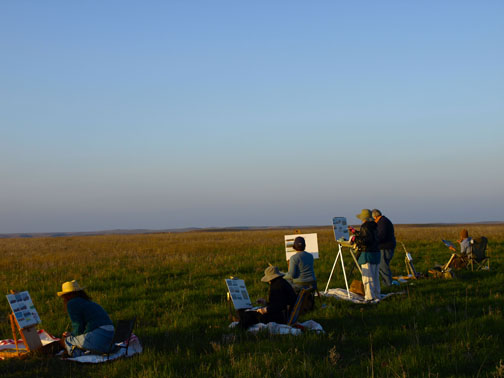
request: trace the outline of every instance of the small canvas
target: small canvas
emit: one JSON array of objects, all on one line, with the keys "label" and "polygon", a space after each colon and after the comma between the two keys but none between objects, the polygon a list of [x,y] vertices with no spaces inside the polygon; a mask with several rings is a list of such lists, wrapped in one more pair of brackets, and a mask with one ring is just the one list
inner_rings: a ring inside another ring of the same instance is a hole
[{"label": "small canvas", "polygon": [[304,237],[306,245],[305,251],[313,255],[314,259],[318,259],[319,257],[318,241],[316,232],[311,234],[303,234],[285,235],[285,240],[286,260],[289,260],[291,256],[295,254],[297,251],[293,249],[294,241],[296,237]]},{"label": "small canvas", "polygon": [[337,241],[348,241],[349,239],[349,234],[347,222],[346,217],[334,217],[332,221],[333,225],[333,229],[336,242]]},{"label": "small canvas", "polygon": [[225,279],[234,307],[236,310],[247,309],[253,308],[245,285],[244,280],[238,279]]},{"label": "small canvas", "polygon": [[6,295],[8,301],[16,319],[18,324],[21,329],[34,325],[38,324],[41,322],[38,314],[34,306],[28,291],[24,291],[19,293]]},{"label": "small canvas", "polygon": [[456,246],[450,241],[442,239],[442,241],[448,248],[452,247],[450,248],[455,248],[456,250]]}]

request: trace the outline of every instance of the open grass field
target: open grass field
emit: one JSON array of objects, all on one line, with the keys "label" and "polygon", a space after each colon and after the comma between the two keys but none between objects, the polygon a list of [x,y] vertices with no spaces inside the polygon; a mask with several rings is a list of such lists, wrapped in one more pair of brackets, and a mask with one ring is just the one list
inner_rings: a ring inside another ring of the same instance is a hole
[{"label": "open grass field", "polygon": [[[259,281],[268,262],[286,270],[283,236],[294,230],[282,230],[172,233],[166,234],[16,239],[0,239],[0,293],[7,294],[10,289],[29,291],[42,319],[41,327],[57,336],[69,328],[69,320],[56,293],[64,281],[77,279],[92,297],[107,310],[113,320],[136,315],[138,319],[135,331],[144,346],[144,353],[132,358],[99,365],[82,365],[42,356],[23,361],[14,360],[0,361],[0,377],[66,376],[99,377],[131,376],[136,377],[200,376],[211,377],[294,377],[365,376],[388,377],[439,376],[504,377],[504,265],[504,225],[468,225],[470,236],[488,236],[492,270],[476,272],[461,271],[453,280],[423,279],[390,290],[403,291],[404,295],[395,295],[376,305],[358,305],[330,298],[323,298],[324,308],[317,299],[317,310],[301,317],[301,321],[312,319],[320,323],[327,333],[323,335],[282,336],[256,335],[230,329],[224,279],[232,275],[245,279],[251,298],[266,296],[267,285]],[[457,240],[461,226],[396,226],[396,236],[413,256],[417,271],[423,272],[438,263],[444,264],[451,253],[441,242],[441,238]],[[304,233],[317,232],[319,236],[320,259],[314,263],[320,289],[324,290],[337,250],[331,227],[303,229]],[[7,318],[9,311],[7,300],[0,298],[0,338],[10,338],[11,332]],[[394,273],[405,273],[403,248],[399,242],[391,266]],[[331,288],[344,286],[341,271],[337,269]],[[351,259],[346,254],[347,270]]]}]

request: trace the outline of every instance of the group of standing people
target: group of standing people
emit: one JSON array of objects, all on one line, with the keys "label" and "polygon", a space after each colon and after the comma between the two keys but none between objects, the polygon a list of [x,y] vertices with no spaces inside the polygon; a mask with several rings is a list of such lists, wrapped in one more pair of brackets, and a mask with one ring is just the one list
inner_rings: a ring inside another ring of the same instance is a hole
[{"label": "group of standing people", "polygon": [[[297,237],[294,241],[293,248],[297,252],[289,259],[289,268],[286,274],[279,271],[278,267],[270,266],[266,268],[264,276],[260,281],[269,283],[268,299],[261,299],[257,301],[265,306],[253,311],[239,312],[241,325],[245,327],[259,322],[266,323],[273,321],[280,323],[286,323],[289,310],[294,304],[301,289],[309,289],[313,291],[317,289],[317,282],[314,270],[314,259],[312,254],[305,251],[306,245],[304,237]],[[393,257],[396,244],[393,223],[377,209],[364,209],[357,216],[362,222],[359,232],[355,232],[355,244],[359,254],[358,263],[361,267],[363,283],[366,301],[375,303],[379,302],[381,294],[380,275],[385,286],[399,283],[393,280],[389,265]]]},{"label": "group of standing people", "polygon": [[379,302],[381,295],[380,276],[387,287],[398,282],[393,281],[390,269],[390,262],[393,258],[396,245],[394,227],[391,221],[387,217],[383,216],[380,210],[376,209],[371,210],[367,209],[363,209],[356,216],[362,223],[359,231],[355,233],[355,244],[359,254],[358,263],[361,267],[362,273],[362,280],[364,288],[365,300],[374,303]]}]

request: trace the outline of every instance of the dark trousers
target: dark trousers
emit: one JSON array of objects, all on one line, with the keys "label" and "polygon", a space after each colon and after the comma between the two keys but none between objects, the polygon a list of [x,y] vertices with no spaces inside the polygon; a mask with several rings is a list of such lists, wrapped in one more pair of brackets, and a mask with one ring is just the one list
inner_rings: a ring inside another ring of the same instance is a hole
[{"label": "dark trousers", "polygon": [[394,255],[394,249],[382,249],[381,252],[381,258],[379,268],[379,273],[381,278],[383,282],[386,286],[390,286],[392,282],[392,274],[389,266],[390,262]]},{"label": "dark trousers", "polygon": [[259,323],[264,323],[275,322],[281,324],[286,324],[287,320],[286,311],[266,313],[267,314],[261,314],[255,311],[238,310],[239,324],[242,328],[247,328],[252,325]]}]

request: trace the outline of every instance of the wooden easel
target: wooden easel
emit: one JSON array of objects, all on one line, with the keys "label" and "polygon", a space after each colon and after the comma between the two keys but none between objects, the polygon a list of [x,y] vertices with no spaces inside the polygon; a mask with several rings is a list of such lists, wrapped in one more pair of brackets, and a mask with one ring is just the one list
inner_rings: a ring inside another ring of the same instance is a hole
[{"label": "wooden easel", "polygon": [[405,252],[405,264],[407,273],[407,277],[404,278],[415,279],[417,279],[418,275],[415,268],[413,264],[413,259],[411,255],[407,250],[404,244],[405,243],[401,243]]},{"label": "wooden easel", "polygon": [[[14,357],[23,358],[27,356],[30,352],[34,352],[42,348],[42,344],[37,332],[36,325],[33,325],[23,328],[20,327],[13,312],[9,316],[11,326],[13,339],[16,347],[16,349],[8,349],[0,351],[0,356],[8,358]],[[18,344],[18,337],[17,335],[18,331],[24,344],[24,348],[21,348]],[[11,290],[11,294],[15,294],[16,292]]]}]

